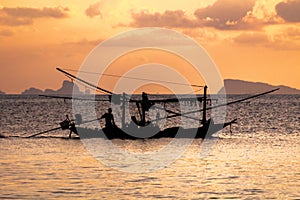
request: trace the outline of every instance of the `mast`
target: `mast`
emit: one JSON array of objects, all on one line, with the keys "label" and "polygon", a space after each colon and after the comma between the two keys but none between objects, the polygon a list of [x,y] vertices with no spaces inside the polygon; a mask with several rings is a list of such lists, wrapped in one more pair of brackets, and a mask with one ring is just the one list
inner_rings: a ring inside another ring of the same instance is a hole
[{"label": "mast", "polygon": [[121,118],[122,122],[122,127],[124,130],[125,126],[125,93],[123,92],[122,107],[122,120]]},{"label": "mast", "polygon": [[206,111],[207,97],[207,87],[205,84],[204,89],[203,104],[203,112],[202,123],[205,124],[207,120],[206,119]]}]

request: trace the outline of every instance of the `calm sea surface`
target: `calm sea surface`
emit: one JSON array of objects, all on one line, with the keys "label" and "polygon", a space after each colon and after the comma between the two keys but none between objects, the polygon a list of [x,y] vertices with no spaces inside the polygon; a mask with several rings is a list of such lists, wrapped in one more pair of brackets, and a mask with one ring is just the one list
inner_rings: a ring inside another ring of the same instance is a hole
[{"label": "calm sea surface", "polygon": [[[109,166],[104,162],[98,161],[84,145],[81,140],[65,139],[68,135],[68,131],[57,130],[38,138],[20,138],[25,136],[56,127],[58,123],[65,119],[64,115],[72,113],[71,102],[67,101],[28,96],[16,96],[6,95],[0,97],[1,123],[1,135],[18,137],[0,138],[0,199],[161,199],[300,199],[300,95],[269,95],[244,103],[233,105],[227,108],[227,120],[238,118],[238,124],[232,127],[232,134],[229,128],[224,129],[217,138],[203,141],[199,139],[195,140],[178,159],[163,168],[145,173],[123,172],[135,165],[128,165],[121,156],[111,156],[111,161],[115,166]],[[113,144],[127,152],[147,154],[161,149],[173,139],[167,139],[149,140],[113,140]],[[172,152],[164,154],[155,160],[151,160],[151,164],[159,163],[171,156]],[[186,144],[186,139],[175,139],[178,146]],[[107,106],[100,107],[105,103],[100,103],[99,112],[103,114]],[[244,96],[230,96],[228,101],[238,99]],[[148,167],[149,161],[145,160],[141,167]],[[207,143],[209,147],[205,154],[201,156]]]}]

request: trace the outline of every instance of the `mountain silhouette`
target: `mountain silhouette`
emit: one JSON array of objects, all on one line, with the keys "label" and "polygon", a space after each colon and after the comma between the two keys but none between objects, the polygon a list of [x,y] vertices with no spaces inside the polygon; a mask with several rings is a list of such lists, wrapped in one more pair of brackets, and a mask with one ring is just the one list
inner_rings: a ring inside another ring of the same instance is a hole
[{"label": "mountain silhouette", "polygon": [[[266,91],[271,90],[276,88],[280,88],[281,89],[271,94],[300,94],[300,90],[286,86],[280,85],[281,86],[276,86],[265,83],[258,82],[254,82],[232,79],[225,79],[224,82],[225,87],[227,95],[228,94],[252,94]],[[22,95],[38,95],[42,94],[47,95],[71,95],[73,92],[73,88],[75,92],[79,94],[83,94],[79,89],[79,87],[75,84],[69,81],[65,80],[60,88],[56,90],[50,89],[46,89],[45,91],[35,88],[32,87],[22,92]]]},{"label": "mountain silhouette", "polygon": [[252,94],[265,91],[271,90],[275,88],[279,88],[281,89],[271,94],[300,94],[300,90],[293,88],[281,85],[277,86],[271,85],[266,83],[256,82],[245,81],[241,80],[229,79],[225,79],[224,81],[225,89],[227,94]]},{"label": "mountain silhouette", "polygon": [[43,94],[45,93],[41,90],[36,88],[30,87],[32,88],[27,89],[20,94],[25,95],[36,95],[34,94],[38,95]]},{"label": "mountain silhouette", "polygon": [[42,95],[40,94],[49,95],[70,95],[74,92],[73,91],[77,94],[82,94],[82,92],[80,91],[78,86],[72,82],[65,80],[62,85],[58,90],[46,89],[45,91],[39,90],[41,89],[34,88],[32,87],[26,90],[21,93],[23,95]]}]

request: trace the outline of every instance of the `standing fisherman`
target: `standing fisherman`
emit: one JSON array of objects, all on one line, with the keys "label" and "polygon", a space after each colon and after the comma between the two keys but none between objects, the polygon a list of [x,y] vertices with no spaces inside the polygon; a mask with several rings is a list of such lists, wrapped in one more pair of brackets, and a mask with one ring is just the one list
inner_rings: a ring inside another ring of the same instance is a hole
[{"label": "standing fisherman", "polygon": [[109,129],[114,127],[115,125],[114,118],[112,113],[112,109],[110,108],[108,108],[108,113],[106,113],[100,117],[102,118],[100,119],[103,119],[104,117],[105,121],[105,128],[108,128]]}]

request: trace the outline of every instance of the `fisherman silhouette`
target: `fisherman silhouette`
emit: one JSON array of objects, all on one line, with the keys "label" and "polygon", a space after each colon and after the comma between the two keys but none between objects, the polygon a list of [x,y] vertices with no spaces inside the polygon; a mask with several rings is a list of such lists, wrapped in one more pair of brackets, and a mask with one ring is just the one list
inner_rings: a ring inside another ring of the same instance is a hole
[{"label": "fisherman silhouette", "polygon": [[112,109],[110,108],[108,108],[108,113],[106,113],[100,117],[102,118],[100,119],[103,119],[104,117],[105,121],[105,128],[113,128],[115,125],[114,118],[112,113]]},{"label": "fisherman silhouette", "polygon": [[71,137],[71,136],[73,132],[77,135],[78,135],[77,129],[76,128],[75,123],[70,120],[68,115],[66,115],[66,119],[65,122],[68,123],[68,129],[70,130],[69,137],[70,139]]}]

